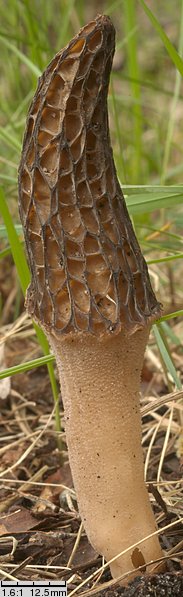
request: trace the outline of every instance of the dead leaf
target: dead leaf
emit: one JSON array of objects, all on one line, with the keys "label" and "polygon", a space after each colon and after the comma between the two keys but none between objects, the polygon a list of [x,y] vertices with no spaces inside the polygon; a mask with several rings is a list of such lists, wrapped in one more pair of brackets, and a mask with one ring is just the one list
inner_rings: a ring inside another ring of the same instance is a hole
[{"label": "dead leaf", "polygon": [[97,553],[91,545],[88,540],[86,536],[85,535],[81,537],[80,542],[74,555],[72,563],[72,567],[82,566],[87,564],[92,561],[93,563],[98,558],[98,554]]},{"label": "dead leaf", "polygon": [[1,524],[0,525],[0,536],[2,536],[7,533],[7,530],[5,525]]},{"label": "dead leaf", "polygon": [[[97,559],[98,555],[87,539],[86,534],[80,538],[80,541],[75,553],[71,564],[71,568],[83,568],[90,562],[94,563]],[[64,546],[63,553],[55,558],[51,563],[52,565],[56,564],[57,565],[62,565],[66,566],[68,562],[74,546],[76,540],[76,536],[72,536],[63,538]]]},{"label": "dead leaf", "polygon": [[[55,503],[59,502],[59,499],[57,500],[65,489],[62,485],[68,488],[73,488],[73,482],[70,467],[68,462],[61,467],[57,469],[54,473],[50,475],[45,479],[45,483],[50,483],[50,487],[46,486],[41,493],[41,497],[45,499],[49,499],[51,501],[55,504]],[[55,483],[55,487],[51,486]]]},{"label": "dead leaf", "polygon": [[23,453],[25,449],[25,444],[24,446],[22,441],[22,445],[18,446],[16,446],[16,450],[13,448],[8,448],[8,444],[7,446],[7,450],[4,453],[1,458],[1,465],[2,463],[6,466],[10,466],[14,464],[21,456]]},{"label": "dead leaf", "polygon": [[[27,509],[23,508],[19,508],[19,509],[12,513],[8,513],[7,515],[1,517],[0,520],[0,529],[4,532],[0,532],[1,536],[8,533],[8,534],[21,533],[27,531],[36,526],[37,522],[36,520]],[[4,531],[2,530],[5,529]]]},{"label": "dead leaf", "polygon": [[131,557],[131,558],[133,565],[136,569],[140,566],[142,567],[143,565],[142,572],[144,572],[146,571],[146,566],[144,557],[142,553],[138,547],[136,547],[133,551]]}]

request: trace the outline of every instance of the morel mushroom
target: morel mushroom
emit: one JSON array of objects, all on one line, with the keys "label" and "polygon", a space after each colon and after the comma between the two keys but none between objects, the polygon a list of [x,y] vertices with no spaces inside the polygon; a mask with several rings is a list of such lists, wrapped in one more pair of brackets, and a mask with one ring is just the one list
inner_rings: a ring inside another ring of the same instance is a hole
[{"label": "morel mushroom", "polygon": [[[152,321],[159,316],[160,307],[152,290],[146,265],[133,230],[116,174],[108,129],[107,95],[115,41],[114,27],[108,17],[100,16],[84,27],[65,49],[56,55],[40,79],[35,96],[29,111],[19,174],[20,214],[23,225],[32,280],[27,295],[27,307],[30,314],[41,326],[45,332],[56,357],[65,412],[65,423],[70,463],[81,516],[89,539],[97,552],[104,555],[107,561],[156,530],[155,522],[143,477],[143,456],[141,444],[141,425],[139,403],[140,378],[144,353]],[[112,576],[117,577],[129,570],[137,574],[138,559],[132,549],[111,563]],[[141,561],[145,563],[161,557],[162,552],[156,535],[140,543]]]}]

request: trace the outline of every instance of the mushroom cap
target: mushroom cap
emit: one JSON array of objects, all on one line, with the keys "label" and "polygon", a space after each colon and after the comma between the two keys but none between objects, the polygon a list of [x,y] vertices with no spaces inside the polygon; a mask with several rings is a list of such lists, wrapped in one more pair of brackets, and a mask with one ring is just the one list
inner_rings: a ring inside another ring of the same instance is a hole
[{"label": "mushroom cap", "polygon": [[57,53],[40,78],[34,98],[29,110],[19,173],[19,195],[20,215],[23,225],[32,281],[27,293],[27,308],[32,317],[40,322],[47,332],[58,335],[71,332],[90,332],[100,336],[105,332],[118,333],[124,325],[132,332],[158,316],[160,308],[151,286],[146,263],[141,253],[126,207],[123,195],[117,179],[109,135],[107,104],[107,96],[115,44],[115,32],[112,22],[107,16],[100,16],[81,29],[78,35],[61,51]]}]

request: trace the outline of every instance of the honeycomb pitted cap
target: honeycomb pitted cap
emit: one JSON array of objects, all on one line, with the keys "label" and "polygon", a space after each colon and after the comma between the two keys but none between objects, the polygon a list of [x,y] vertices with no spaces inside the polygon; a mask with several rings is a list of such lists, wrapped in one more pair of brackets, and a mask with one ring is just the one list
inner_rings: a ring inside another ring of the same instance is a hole
[{"label": "honeycomb pitted cap", "polygon": [[107,103],[107,96],[115,44],[115,30],[109,18],[101,15],[81,29],[78,35],[60,52],[53,59],[39,80],[38,87],[29,111],[19,172],[19,195],[20,215],[23,225],[32,280],[27,293],[27,305],[29,313],[50,333],[59,334],[71,332],[90,332],[101,336],[105,331],[116,333],[125,326],[133,331],[147,322],[148,318],[154,319],[160,314],[160,307],[152,290],[146,264],[135,236],[115,170],[109,134]]}]

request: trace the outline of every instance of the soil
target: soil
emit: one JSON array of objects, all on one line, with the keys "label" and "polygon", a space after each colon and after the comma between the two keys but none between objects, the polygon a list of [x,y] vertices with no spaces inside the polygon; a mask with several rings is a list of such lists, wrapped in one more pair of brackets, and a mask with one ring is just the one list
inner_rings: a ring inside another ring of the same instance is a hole
[{"label": "soil", "polygon": [[167,573],[165,574],[154,575],[153,577],[146,578],[140,577],[126,588],[119,587],[114,589],[100,592],[96,594],[96,597],[121,597],[119,596],[128,597],[182,597],[183,593],[183,575],[173,574],[169,574]]}]

